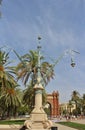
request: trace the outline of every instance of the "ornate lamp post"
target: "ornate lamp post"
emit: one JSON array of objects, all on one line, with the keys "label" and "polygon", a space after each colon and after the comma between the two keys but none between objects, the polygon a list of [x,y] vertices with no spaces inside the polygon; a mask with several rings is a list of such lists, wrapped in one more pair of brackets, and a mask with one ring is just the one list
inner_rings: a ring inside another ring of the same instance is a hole
[{"label": "ornate lamp post", "polygon": [[24,125],[29,129],[35,130],[33,129],[39,129],[41,130],[44,129],[42,130],[46,129],[46,130],[50,128],[52,125],[52,123],[49,119],[48,121],[47,115],[44,110],[42,106],[42,92],[44,88],[43,87],[41,82],[42,82],[41,74],[40,71],[41,67],[40,56],[41,58],[40,50],[41,48],[40,43],[41,37],[38,37],[39,43],[38,48],[37,46],[38,52],[38,63],[37,68],[38,66],[37,71],[37,81],[34,87],[33,88],[35,92],[35,105],[33,110],[30,115],[30,120],[25,121]]}]

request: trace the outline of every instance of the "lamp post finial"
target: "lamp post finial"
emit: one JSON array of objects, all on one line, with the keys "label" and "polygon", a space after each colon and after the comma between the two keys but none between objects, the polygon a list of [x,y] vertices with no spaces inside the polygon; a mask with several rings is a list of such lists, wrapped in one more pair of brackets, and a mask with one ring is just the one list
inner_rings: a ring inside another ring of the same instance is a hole
[{"label": "lamp post finial", "polygon": [[42,39],[39,35],[38,38],[38,40],[41,40]]}]

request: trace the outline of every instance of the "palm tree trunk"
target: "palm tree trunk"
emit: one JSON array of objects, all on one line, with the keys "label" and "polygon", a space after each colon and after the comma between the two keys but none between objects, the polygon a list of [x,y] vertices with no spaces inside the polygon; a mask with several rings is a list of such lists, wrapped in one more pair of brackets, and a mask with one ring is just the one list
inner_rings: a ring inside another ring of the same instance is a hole
[{"label": "palm tree trunk", "polygon": [[8,106],[7,113],[7,118],[10,118],[10,110],[11,112],[10,106]]},{"label": "palm tree trunk", "polygon": [[17,111],[17,107],[15,106],[13,114],[14,118],[16,118]]}]

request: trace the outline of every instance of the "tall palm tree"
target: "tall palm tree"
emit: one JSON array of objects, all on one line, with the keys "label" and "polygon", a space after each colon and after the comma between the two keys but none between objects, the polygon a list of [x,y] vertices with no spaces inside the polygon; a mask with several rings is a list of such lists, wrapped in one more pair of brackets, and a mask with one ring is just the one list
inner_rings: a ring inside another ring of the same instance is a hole
[{"label": "tall palm tree", "polygon": [[[32,81],[33,86],[35,84],[37,79],[35,78],[37,78],[38,68],[38,51],[32,51],[32,50],[27,54],[26,54],[21,57],[18,56],[21,62],[18,64],[16,71],[17,71],[18,79],[22,78],[22,80],[26,86],[26,84],[29,79],[33,80]],[[45,62],[41,62],[40,72],[41,73],[42,81],[44,84],[46,86],[48,82],[52,77],[53,79],[54,73],[53,66],[47,62],[43,61]],[[45,57],[40,56],[40,60],[42,61],[44,58]]]},{"label": "tall palm tree", "polygon": [[71,100],[75,102],[76,106],[76,110],[78,105],[78,104],[80,100],[80,95],[75,89],[72,93],[71,98]]},{"label": "tall palm tree", "polygon": [[34,95],[34,90],[31,84],[29,84],[27,88],[23,91],[23,103],[27,105],[28,105],[29,109],[32,109],[34,105],[35,100],[33,99],[35,98]]},{"label": "tall palm tree", "polygon": [[20,91],[18,88],[13,86],[14,87],[6,88],[4,91],[3,88],[1,92],[2,94],[0,97],[0,105],[3,110],[3,105],[5,109],[4,108],[4,112],[7,112],[7,117],[10,117],[10,115],[12,112],[15,117],[16,115],[17,109],[21,104],[21,100],[19,95]]},{"label": "tall palm tree", "polygon": [[[28,88],[26,88],[26,91],[25,89],[23,99],[27,106],[27,104],[28,104],[30,108],[30,110],[32,110],[32,106],[34,106],[34,102],[35,96],[33,86],[36,84],[37,80],[38,72],[39,72],[38,70],[40,69],[41,79],[41,82],[44,87],[45,87],[50,80],[52,77],[53,79],[54,73],[53,66],[47,62],[45,61],[41,61],[44,60],[44,57],[40,55],[40,68],[39,67],[38,65],[39,61],[38,63],[39,57],[39,53],[38,51],[34,51],[30,50],[29,53],[26,54],[21,57],[15,52],[19,59],[20,59],[20,63],[18,64],[16,69],[17,73],[18,79],[22,79],[22,80],[26,86],[28,82]],[[44,105],[46,98],[46,94],[44,89],[42,92],[42,97],[43,103]]]},{"label": "tall palm tree", "polygon": [[14,69],[15,68],[8,65],[12,62],[9,61],[9,53],[8,53],[1,51],[0,52],[0,88],[3,87],[1,88],[5,88],[9,86],[10,84],[11,83],[15,85],[16,83],[14,76],[14,74],[16,74]]},{"label": "tall palm tree", "polygon": [[71,100],[70,99],[68,104],[69,114],[72,114],[72,111],[73,105]]},{"label": "tall palm tree", "polygon": [[[20,102],[17,96],[16,91],[17,91],[16,89],[17,83],[15,79],[15,73],[16,75],[15,68],[16,67],[9,66],[11,62],[9,60],[9,51],[7,54],[5,51],[1,51],[0,49],[0,104],[1,108],[5,111],[6,110],[8,110],[8,114],[12,108],[15,112],[17,110],[15,110],[19,103]],[[3,109],[3,107],[4,105],[6,109]]]},{"label": "tall palm tree", "polygon": [[83,94],[82,101],[82,110],[84,113],[85,115],[85,94]]}]

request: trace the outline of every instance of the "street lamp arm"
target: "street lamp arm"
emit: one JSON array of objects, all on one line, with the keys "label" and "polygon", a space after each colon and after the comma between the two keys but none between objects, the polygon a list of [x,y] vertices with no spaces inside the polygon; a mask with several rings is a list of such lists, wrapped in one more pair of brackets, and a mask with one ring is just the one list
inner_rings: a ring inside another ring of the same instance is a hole
[{"label": "street lamp arm", "polygon": [[13,51],[21,62],[26,69],[27,69],[27,67],[25,63],[24,63],[22,59],[19,55],[14,49]]},{"label": "street lamp arm", "polygon": [[59,56],[57,60],[56,60],[52,66],[54,68],[58,63],[64,56],[64,54],[63,54]]},{"label": "street lamp arm", "polygon": [[78,54],[81,54],[77,51],[73,50],[72,51]]},{"label": "street lamp arm", "polygon": [[[52,66],[53,68],[57,65],[55,64],[59,64],[58,63],[66,54],[70,54],[72,57],[73,53],[81,54],[77,51],[73,50],[66,50],[63,54],[62,53],[54,63]],[[75,65],[74,61],[73,60],[71,56],[71,66],[74,67]]]}]

